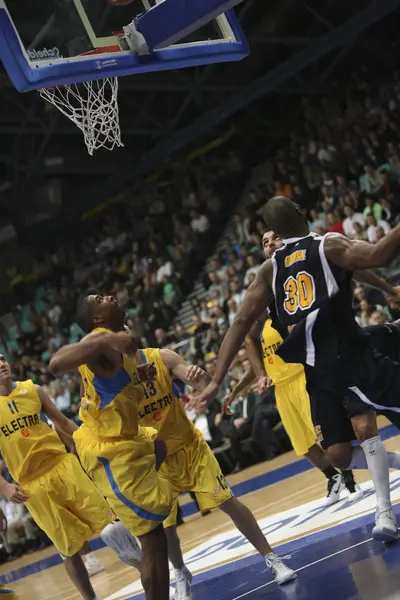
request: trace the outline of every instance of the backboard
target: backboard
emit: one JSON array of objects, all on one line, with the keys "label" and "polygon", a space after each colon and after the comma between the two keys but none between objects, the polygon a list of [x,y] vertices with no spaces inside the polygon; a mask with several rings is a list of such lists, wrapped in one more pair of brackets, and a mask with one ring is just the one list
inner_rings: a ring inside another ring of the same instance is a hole
[{"label": "backboard", "polygon": [[112,6],[105,0],[0,0],[0,57],[14,84],[19,91],[24,91],[109,77],[235,60],[245,57],[249,51],[246,39],[231,7],[242,0],[191,0],[135,0],[127,6]]}]

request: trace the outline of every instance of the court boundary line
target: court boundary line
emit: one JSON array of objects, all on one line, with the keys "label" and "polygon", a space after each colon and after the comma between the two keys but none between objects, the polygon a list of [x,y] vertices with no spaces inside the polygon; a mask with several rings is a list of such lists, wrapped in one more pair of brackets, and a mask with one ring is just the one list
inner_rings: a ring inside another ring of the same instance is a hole
[{"label": "court boundary line", "polygon": [[[321,558],[317,560],[302,566],[295,570],[296,573],[300,573],[299,572],[315,565],[326,560],[334,557],[347,551],[370,542],[374,540],[372,537],[342,549],[336,552]],[[233,600],[239,600],[242,598],[244,598],[250,594],[266,587],[270,585],[275,583],[275,581],[271,581],[264,584],[246,592],[232,599]],[[296,579],[292,581],[295,583]],[[303,536],[306,538],[307,536]]]}]

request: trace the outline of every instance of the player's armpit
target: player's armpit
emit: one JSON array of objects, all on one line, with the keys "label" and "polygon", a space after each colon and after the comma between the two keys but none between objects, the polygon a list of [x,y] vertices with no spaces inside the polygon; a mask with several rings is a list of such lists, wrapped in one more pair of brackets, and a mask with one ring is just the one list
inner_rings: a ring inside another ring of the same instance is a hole
[{"label": "player's armpit", "polygon": [[376,244],[371,244],[364,242],[349,240],[341,236],[327,236],[324,248],[326,257],[328,261],[350,271],[362,270],[387,266],[400,253],[400,226],[397,226]]}]

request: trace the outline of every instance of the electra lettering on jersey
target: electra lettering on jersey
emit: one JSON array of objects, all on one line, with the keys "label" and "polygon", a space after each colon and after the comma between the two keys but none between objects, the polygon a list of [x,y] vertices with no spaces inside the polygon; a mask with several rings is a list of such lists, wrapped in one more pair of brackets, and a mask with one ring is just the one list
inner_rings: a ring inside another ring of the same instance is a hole
[{"label": "electra lettering on jersey", "polygon": [[165,408],[171,404],[173,400],[174,396],[171,392],[156,401],[150,402],[144,406],[142,410],[139,410],[139,418],[143,418],[148,415],[155,413],[161,409]]},{"label": "electra lettering on jersey", "polygon": [[28,427],[39,425],[41,420],[39,414],[32,415],[24,416],[19,417],[0,427],[1,434],[5,437],[8,437],[14,433],[18,431],[24,430]]},{"label": "electra lettering on jersey", "polygon": [[[271,356],[274,355],[281,344],[282,343],[278,342],[268,346],[263,346],[263,358],[266,358]],[[262,338],[262,342],[264,345],[264,341]]]}]

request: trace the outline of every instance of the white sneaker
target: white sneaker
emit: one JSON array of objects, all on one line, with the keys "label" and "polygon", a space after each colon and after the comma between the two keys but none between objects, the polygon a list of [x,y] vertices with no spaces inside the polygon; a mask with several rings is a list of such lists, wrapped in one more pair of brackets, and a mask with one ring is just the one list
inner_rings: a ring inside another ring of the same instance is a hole
[{"label": "white sneaker", "polygon": [[386,542],[392,542],[398,539],[398,532],[397,521],[393,513],[392,509],[381,510],[377,507],[375,521],[375,526],[372,531],[372,535],[374,540]]},{"label": "white sneaker", "polygon": [[110,524],[102,531],[101,538],[106,545],[116,552],[121,561],[140,570],[141,552],[141,548],[137,540],[121,522],[117,521]]},{"label": "white sneaker", "polygon": [[178,571],[175,570],[176,582],[176,589],[175,593],[174,600],[193,600],[191,588],[192,576],[191,572],[186,568],[188,567],[184,567]]},{"label": "white sneaker", "polygon": [[348,501],[351,503],[355,503],[359,501],[363,498],[364,493],[363,491],[358,484],[355,484],[354,489],[354,491],[349,491]]},{"label": "white sneaker", "polygon": [[325,504],[327,506],[332,505],[338,502],[340,498],[341,493],[345,486],[344,480],[342,474],[338,473],[328,480],[327,497],[326,495]]},{"label": "white sneaker", "polygon": [[88,554],[83,557],[84,563],[89,576],[90,577],[105,570],[105,568],[97,558],[93,552],[89,554]]},{"label": "white sneaker", "polygon": [[282,585],[291,581],[297,578],[297,574],[282,561],[282,559],[275,554],[270,552],[265,558],[266,565],[272,574],[275,580],[278,585]]}]

